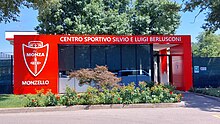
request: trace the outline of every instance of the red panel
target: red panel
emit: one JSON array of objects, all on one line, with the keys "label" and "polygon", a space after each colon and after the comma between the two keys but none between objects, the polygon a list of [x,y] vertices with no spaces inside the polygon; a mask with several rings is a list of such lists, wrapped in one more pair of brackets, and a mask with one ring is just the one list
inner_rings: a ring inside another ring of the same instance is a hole
[{"label": "red panel", "polygon": [[[46,90],[50,89],[55,93],[59,92],[58,91],[57,85],[58,83],[58,52],[57,43],[53,41],[53,38],[48,38],[40,36],[15,36],[14,49],[14,93],[17,94],[21,94],[36,93],[36,90],[44,89]],[[48,44],[48,57],[45,48],[41,49],[36,45],[42,46],[42,44],[35,42],[29,42],[31,41],[41,41],[44,47],[44,45]],[[29,50],[24,50],[24,54],[23,51],[25,45],[29,47]],[[37,67],[36,63],[38,63]],[[36,66],[36,71],[35,69]]]},{"label": "red panel", "polygon": [[[151,44],[155,43],[164,44],[170,43],[168,44],[180,44],[187,40],[190,41],[190,36],[188,35],[152,35],[148,36],[138,35],[120,35],[122,36],[114,35],[48,35],[49,38],[52,37],[56,39],[56,42],[60,41],[58,42],[61,44]],[[14,40],[14,38],[7,38],[7,40]],[[45,35],[36,35],[39,36],[47,36]],[[30,36],[37,36],[35,35],[29,35]],[[25,36],[28,36],[26,35],[22,35]],[[19,35],[19,36],[23,36],[21,35]]]},{"label": "red panel", "polygon": [[180,45],[174,46],[170,48],[170,52],[172,59],[172,84],[176,87],[178,88],[176,89],[183,90],[184,88],[183,73],[183,64],[182,66],[183,62],[182,63],[183,59],[182,57],[183,53],[183,48],[182,44]]},{"label": "red panel", "polygon": [[192,55],[191,46],[191,42],[192,41],[188,40],[184,42],[183,47],[184,54],[183,57],[183,66],[184,70],[183,74],[184,78],[184,89],[182,90],[188,91],[186,90],[190,90],[190,87],[191,89],[193,85],[192,78]]},{"label": "red panel", "polygon": [[[191,90],[189,89],[193,86],[192,77],[192,59],[191,44],[190,37],[189,39],[182,42],[184,43],[177,46],[171,47],[171,49],[170,51],[172,55],[172,71],[173,82],[174,86],[175,86],[180,90],[185,90],[183,91]],[[179,67],[177,70],[177,66]],[[174,56],[177,55],[179,56]],[[180,65],[182,66],[179,66]]]},{"label": "red panel", "polygon": [[184,83],[183,78],[183,67],[182,63],[183,65],[182,60],[183,62],[182,57],[183,56],[172,56],[172,77],[173,79],[172,78],[173,82],[171,83],[179,89],[183,89],[184,85],[182,84]]},{"label": "red panel", "polygon": [[183,55],[183,45],[176,45],[178,46],[174,46],[170,48],[170,51],[171,55],[179,55],[177,56],[182,55]]},{"label": "red panel", "polygon": [[[182,44],[183,42],[184,41],[189,39],[191,37],[187,35],[160,35],[142,36],[133,36],[129,35],[125,36],[111,35],[28,35],[31,37],[42,37],[50,39],[53,38],[54,41],[52,42],[56,42],[59,44],[151,44],[155,43],[164,44],[170,43],[168,44]],[[26,37],[26,35],[20,35],[18,36]]]},{"label": "red panel", "polygon": [[[161,68],[162,74],[165,73],[167,73],[167,56],[160,56],[161,60]],[[167,55],[167,50],[165,49],[163,50],[161,50],[160,53],[162,55]]]}]

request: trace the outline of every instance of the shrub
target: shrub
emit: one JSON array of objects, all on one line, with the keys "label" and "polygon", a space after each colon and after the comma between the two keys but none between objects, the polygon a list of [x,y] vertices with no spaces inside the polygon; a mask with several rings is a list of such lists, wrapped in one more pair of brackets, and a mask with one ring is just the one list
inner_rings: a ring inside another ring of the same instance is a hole
[{"label": "shrub", "polygon": [[38,94],[34,95],[30,95],[32,94],[27,95],[27,104],[24,106],[31,107],[42,107],[47,105],[45,105],[46,97],[45,99],[43,92],[44,94],[44,89],[40,89],[42,90],[36,90],[36,93]]},{"label": "shrub", "polygon": [[176,94],[172,88],[172,86],[169,86],[167,89],[167,86],[162,85],[158,85],[158,84],[154,86],[151,89],[152,100],[150,101],[153,103],[157,103],[161,102],[166,103],[181,102],[180,101],[182,97],[182,95],[180,95]]},{"label": "shrub", "polygon": [[44,89],[40,89],[42,90],[36,90],[37,94],[33,95],[30,94],[26,96],[27,98],[27,104],[24,106],[31,107],[40,107],[49,106],[53,106],[57,105],[57,101],[58,101],[55,96],[51,91],[50,89],[46,94],[45,96],[44,91]]},{"label": "shrub", "polygon": [[175,86],[171,85],[164,85],[164,88],[166,88],[173,92],[175,92],[173,91],[177,88]]},{"label": "shrub", "polygon": [[99,97],[98,96],[98,92],[99,92],[97,88],[89,87],[88,87],[87,91],[85,93],[83,98],[85,99],[85,104],[96,104],[100,103]]},{"label": "shrub", "polygon": [[29,95],[27,95],[27,100],[28,100],[26,105],[24,106],[29,107],[38,107],[39,106],[39,102],[37,98],[33,96]]},{"label": "shrub", "polygon": [[65,94],[61,96],[59,101],[61,105],[64,105],[69,106],[77,104],[77,94],[73,88],[72,90],[69,86],[68,88],[67,86]]},{"label": "shrub", "polygon": [[129,84],[128,86],[124,86],[121,88],[120,89],[120,94],[123,100],[122,102],[125,104],[139,103],[140,101],[140,90],[139,88],[135,88],[135,87],[134,83]]},{"label": "shrub", "polygon": [[169,86],[160,84],[148,85],[148,83],[144,82],[140,82],[138,87],[135,87],[134,83],[132,83],[127,86],[118,87],[114,87],[110,89],[105,86],[104,86],[100,89],[99,89],[95,87],[88,87],[87,91],[83,93],[79,93],[77,94],[74,89],[72,89],[69,87],[66,88],[66,93],[60,96],[58,95],[53,94],[50,89],[46,94],[43,94],[44,90],[37,91],[36,95],[27,95],[28,103],[26,106],[31,107],[47,106],[64,105],[68,106],[75,105],[84,105],[105,104],[124,104],[145,103],[162,103],[160,102],[167,103],[180,102],[182,95],[180,94],[175,93],[174,88],[173,86]]},{"label": "shrub", "polygon": [[44,95],[38,96],[40,95],[29,95],[31,94],[27,95],[27,104],[24,106],[29,107],[43,107],[47,105],[45,104],[46,102],[46,97]]},{"label": "shrub", "polygon": [[152,87],[156,84],[158,83],[152,81],[151,82],[147,82],[147,87],[151,88]]},{"label": "shrub", "polygon": [[194,92],[199,93],[212,96],[219,97],[220,97],[220,88],[195,88],[191,91]]},{"label": "shrub", "polygon": [[120,94],[120,88],[119,87],[115,87],[111,90],[112,98],[112,103],[116,104],[120,104],[123,103],[123,99]]},{"label": "shrub", "polygon": [[151,99],[151,92],[149,87],[147,87],[147,83],[145,82],[139,82],[140,92],[140,102],[143,103],[149,103]]},{"label": "shrub", "polygon": [[106,104],[110,104],[114,102],[112,101],[113,99],[114,94],[116,93],[113,87],[113,91],[110,90],[105,87],[102,87],[102,92],[99,93],[100,103]]},{"label": "shrub", "polygon": [[77,105],[86,105],[87,103],[86,94],[84,93],[79,93],[81,94],[77,94]]},{"label": "shrub", "polygon": [[48,106],[56,106],[58,103],[59,98],[60,100],[60,96],[59,95],[55,96],[56,95],[52,93],[50,89],[46,94],[46,100],[45,105]]},{"label": "shrub", "polygon": [[99,87],[105,87],[109,89],[113,88],[111,87],[119,86],[118,83],[119,81],[120,83],[121,79],[115,76],[115,74],[107,70],[109,69],[105,66],[96,66],[96,68],[92,69],[81,69],[71,73],[70,75],[70,79],[74,77],[75,77],[79,80],[80,84],[87,84],[91,85],[93,81],[95,83],[95,87],[99,89],[101,88]]}]

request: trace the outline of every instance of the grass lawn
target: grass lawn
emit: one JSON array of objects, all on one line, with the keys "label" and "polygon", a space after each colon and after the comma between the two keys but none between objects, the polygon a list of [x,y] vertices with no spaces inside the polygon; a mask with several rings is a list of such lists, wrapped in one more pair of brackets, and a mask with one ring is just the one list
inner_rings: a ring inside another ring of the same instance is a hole
[{"label": "grass lawn", "polygon": [[11,108],[20,107],[24,107],[25,103],[26,103],[26,99],[24,95],[20,95],[6,94],[0,94],[0,108]]},{"label": "grass lawn", "polygon": [[220,97],[220,88],[196,88],[192,90],[194,91],[192,92],[199,93],[212,96],[219,97]]}]

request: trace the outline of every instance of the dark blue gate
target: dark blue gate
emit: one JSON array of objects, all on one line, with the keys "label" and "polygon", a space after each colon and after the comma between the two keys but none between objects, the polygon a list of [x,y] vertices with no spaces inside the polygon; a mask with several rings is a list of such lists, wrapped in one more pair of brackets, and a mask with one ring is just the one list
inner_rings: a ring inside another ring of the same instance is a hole
[{"label": "dark blue gate", "polygon": [[216,87],[220,87],[220,57],[193,57],[193,73],[194,87],[198,87],[202,88],[207,87],[211,87],[215,88]]},{"label": "dark blue gate", "polygon": [[6,53],[0,52],[0,94],[9,94],[13,93],[13,55],[12,55],[8,53]]}]

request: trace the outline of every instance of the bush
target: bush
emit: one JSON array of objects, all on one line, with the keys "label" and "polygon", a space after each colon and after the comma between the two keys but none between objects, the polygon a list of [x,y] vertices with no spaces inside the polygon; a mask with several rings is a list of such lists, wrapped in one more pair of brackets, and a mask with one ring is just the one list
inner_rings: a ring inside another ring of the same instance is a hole
[{"label": "bush", "polygon": [[62,105],[70,106],[73,105],[77,104],[77,94],[73,88],[72,90],[69,86],[68,88],[67,86],[65,94],[60,97],[59,103]]},{"label": "bush", "polygon": [[95,87],[99,89],[102,87],[106,87],[106,88],[110,89],[114,87],[119,86],[118,83],[119,81],[120,83],[121,79],[115,76],[115,74],[107,70],[109,69],[105,66],[96,66],[96,68],[92,69],[81,69],[71,73],[70,75],[70,79],[74,77],[75,77],[79,80],[80,84],[87,84],[91,85],[94,81],[95,85]]},{"label": "bush", "polygon": [[136,89],[134,83],[132,83],[127,86],[123,86],[120,90],[120,94],[123,100],[122,102],[125,104],[139,103],[140,101],[140,88],[137,87]]},{"label": "bush", "polygon": [[190,91],[192,92],[199,93],[212,96],[219,97],[220,97],[220,88],[194,88],[194,89]]},{"label": "bush", "polygon": [[41,107],[46,106],[46,102],[47,98],[46,97],[43,93],[44,93],[44,89],[40,89],[42,90],[36,90],[37,94],[35,95],[30,95],[32,94],[27,95],[27,104],[24,106],[29,107]]},{"label": "bush", "polygon": [[91,105],[100,103],[100,101],[98,95],[98,89],[96,88],[90,87],[89,86],[87,90],[84,94],[83,97],[80,97],[84,99],[85,103],[82,104],[90,104]]},{"label": "bush", "polygon": [[164,85],[164,88],[166,88],[173,92],[175,92],[173,91],[177,88],[175,86],[171,85]]},{"label": "bush", "polygon": [[151,82],[149,86],[149,84],[145,82],[141,82],[140,81],[139,86],[135,87],[134,83],[132,83],[127,86],[118,87],[114,87],[111,89],[108,88],[104,86],[103,85],[102,89],[98,89],[95,87],[89,87],[86,92],[77,94],[74,89],[72,89],[69,87],[66,88],[66,93],[60,96],[54,94],[49,90],[44,96],[43,91],[37,91],[37,95],[30,95],[26,98],[28,98],[28,102],[27,106],[32,107],[45,106],[66,105],[64,106],[79,105],[85,105],[106,104],[124,104],[145,103],[167,103],[180,102],[183,95],[175,93],[174,88],[173,86],[169,86],[160,84],[156,84],[152,85]]},{"label": "bush", "polygon": [[113,99],[114,94],[115,92],[110,90],[105,87],[103,87],[102,90],[103,91],[99,93],[100,103],[105,104],[111,104]]},{"label": "bush", "polygon": [[156,84],[158,83],[152,81],[151,82],[147,82],[147,87],[151,88],[152,87]]},{"label": "bush", "polygon": [[152,100],[149,102],[154,103],[161,103],[159,102],[167,103],[180,102],[181,98],[182,98],[181,95],[179,95],[175,93],[174,92],[173,86],[168,86],[168,89],[167,86],[161,85],[157,85],[159,84],[155,85],[151,88],[151,90]]},{"label": "bush", "polygon": [[46,100],[45,105],[48,106],[54,106],[58,105],[58,101],[60,98],[60,96],[59,95],[55,96],[56,95],[52,93],[50,89],[46,94]]},{"label": "bush", "polygon": [[140,92],[140,102],[143,103],[150,103],[151,97],[151,93],[150,88],[151,86],[152,88],[151,84],[150,87],[148,87],[146,86],[150,86],[146,84],[148,83],[144,82],[139,82]]}]

